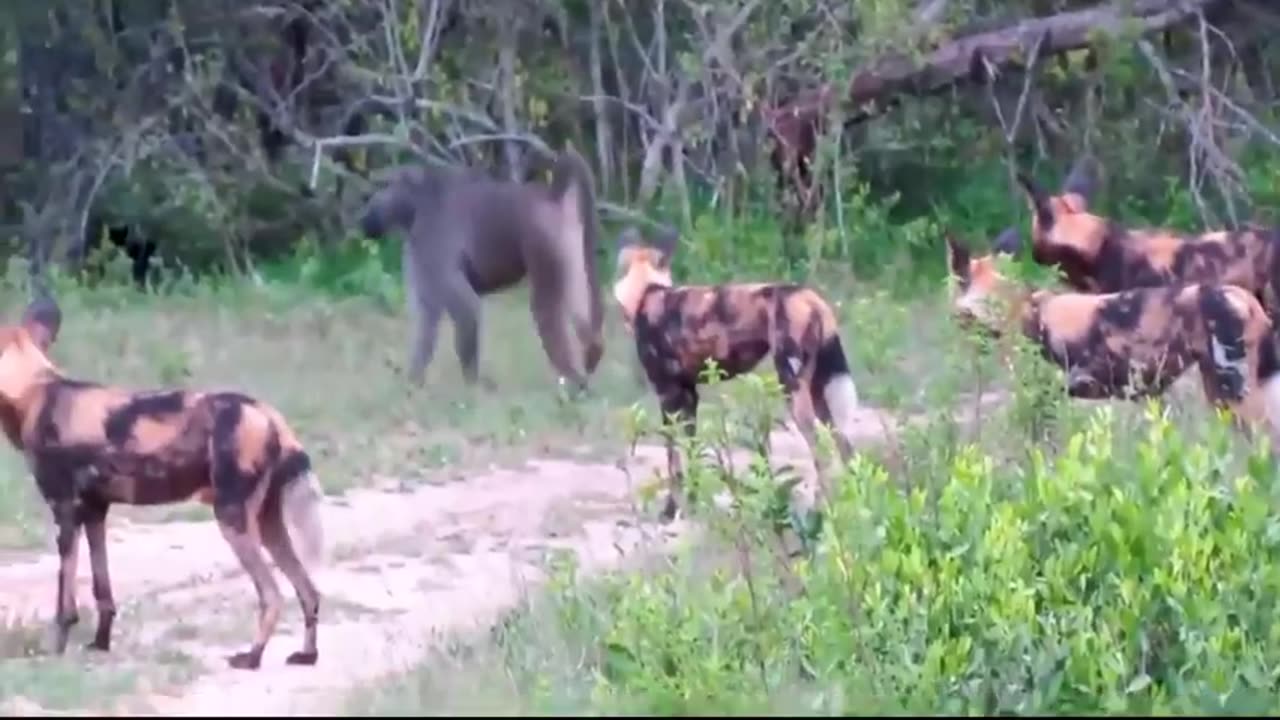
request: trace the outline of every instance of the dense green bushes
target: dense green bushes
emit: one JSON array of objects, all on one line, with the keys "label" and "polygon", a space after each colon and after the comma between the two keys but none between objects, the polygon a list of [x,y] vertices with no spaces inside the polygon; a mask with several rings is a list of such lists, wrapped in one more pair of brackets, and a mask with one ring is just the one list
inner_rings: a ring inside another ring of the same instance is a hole
[{"label": "dense green bushes", "polygon": [[[722,408],[710,403],[694,448],[704,455],[690,470],[691,492],[711,535],[661,569],[589,581],[562,571],[549,598],[526,610],[498,631],[502,667],[526,711],[677,714],[783,712],[827,714],[934,713],[1262,713],[1280,710],[1275,693],[1280,667],[1280,531],[1276,471],[1260,443],[1251,448],[1230,431],[1225,416],[1200,413],[1182,430],[1161,404],[1130,408],[1094,406],[1061,432],[1061,452],[1008,444],[945,443],[937,425],[919,433],[934,442],[906,463],[860,455],[848,465],[820,524],[788,522],[775,478],[758,456],[727,473],[726,446],[748,441],[759,424],[750,387]],[[784,561],[774,530],[789,523],[813,537],[812,552]],[[378,709],[407,710],[421,686],[412,680],[380,699]],[[734,499],[727,510],[712,510],[711,492],[726,492]],[[439,681],[440,665],[424,671]],[[741,386],[767,385],[753,378]]]},{"label": "dense green bushes", "polygon": [[[1036,713],[1273,712],[1276,676],[1280,671],[1280,624],[1276,599],[1280,576],[1280,526],[1275,519],[1275,469],[1260,448],[1244,464],[1232,461],[1242,450],[1221,421],[1193,442],[1153,403],[1132,434],[1118,432],[1110,408],[1099,408],[1054,457],[1033,448],[1022,463],[999,462],[973,445],[960,445],[941,473],[906,477],[863,455],[841,477],[813,555],[790,570],[760,556],[730,572],[690,573],[684,570],[606,582],[603,602],[592,607],[603,616],[594,704],[607,712],[745,712],[773,705],[779,692],[817,712]],[[764,515],[752,515],[750,502],[741,505],[737,519],[716,523],[739,550],[765,557]]]}]

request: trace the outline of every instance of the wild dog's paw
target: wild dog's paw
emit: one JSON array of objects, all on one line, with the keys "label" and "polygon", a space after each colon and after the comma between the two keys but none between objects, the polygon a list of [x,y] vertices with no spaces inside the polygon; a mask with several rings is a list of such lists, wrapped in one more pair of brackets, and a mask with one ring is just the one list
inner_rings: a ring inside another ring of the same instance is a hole
[{"label": "wild dog's paw", "polygon": [[256,670],[260,667],[261,657],[261,651],[250,650],[229,656],[227,659],[229,666],[234,669]]},{"label": "wild dog's paw", "polygon": [[286,660],[286,664],[290,665],[311,666],[316,665],[318,658],[318,652],[314,651],[297,651],[289,655]]}]

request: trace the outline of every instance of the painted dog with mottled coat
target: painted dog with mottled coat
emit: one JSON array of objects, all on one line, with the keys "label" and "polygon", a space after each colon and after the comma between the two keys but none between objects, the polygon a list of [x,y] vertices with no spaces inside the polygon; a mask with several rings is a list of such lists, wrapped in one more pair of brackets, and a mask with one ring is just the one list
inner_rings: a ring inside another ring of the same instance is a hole
[{"label": "painted dog with mottled coat", "polygon": [[[1078,165],[1068,178],[1060,195],[1051,195],[1025,173],[1018,173],[1018,180],[1031,211],[1031,251],[1036,264],[1061,268],[1067,284],[1076,291],[1105,293],[1177,283],[1227,284],[1242,287],[1255,295],[1274,321],[1280,308],[1280,229],[1249,225],[1237,231],[1220,230],[1191,235],[1164,228],[1132,228],[1090,212],[1095,183],[1086,165]],[[1011,229],[1002,233],[995,249],[1015,253],[1020,245],[1017,233]]]},{"label": "painted dog with mottled coat", "polygon": [[[81,531],[87,536],[98,621],[90,649],[109,651],[116,608],[108,570],[105,523],[111,504],[154,505],[197,499],[212,506],[218,527],[255,586],[259,601],[258,629],[251,648],[227,658],[232,668],[257,669],[282,610],[283,597],[258,545],[263,544],[297,592],[304,619],[304,647],[287,658],[288,664],[309,665],[316,663],[319,594],[305,566],[321,557],[323,537],[319,511],[322,495],[306,451],[276,408],[237,392],[200,392],[180,390],[134,391],[68,377],[44,353],[57,333],[48,312],[28,312],[19,324],[0,327],[0,419],[9,442],[21,452],[56,522],[59,563],[55,618],[55,651],[65,653],[70,628],[78,622],[75,585]],[[303,558],[298,558],[287,524],[296,532]]]},{"label": "painted dog with mottled coat", "polygon": [[1268,426],[1273,445],[1280,440],[1280,367],[1271,320],[1253,293],[1236,285],[1184,283],[1099,294],[1035,290],[1021,286],[999,273],[994,254],[973,258],[967,246],[952,237],[946,238],[952,287],[952,312],[962,323],[973,324],[998,337],[1013,328],[1037,344],[1045,357],[1065,371],[1069,396],[1084,399],[1134,399],[1161,394],[1192,365],[1199,369],[1206,397],[1212,406],[1226,406],[1233,414],[1238,428],[1261,422]]},{"label": "painted dog with mottled coat", "polygon": [[[626,325],[632,333],[641,365],[667,422],[684,421],[686,434],[692,434],[698,407],[700,376],[708,360],[715,362],[724,380],[752,371],[770,353],[794,421],[817,459],[816,420],[831,428],[840,457],[847,460],[853,450],[847,435],[859,400],[840,338],[838,319],[828,302],[817,291],[801,285],[773,282],[702,285],[674,285],[671,275],[671,262],[678,238],[670,230],[654,244],[646,244],[635,227],[622,234],[614,294]],[[666,439],[670,489],[662,516],[670,520],[676,513],[682,476],[673,437]]]}]

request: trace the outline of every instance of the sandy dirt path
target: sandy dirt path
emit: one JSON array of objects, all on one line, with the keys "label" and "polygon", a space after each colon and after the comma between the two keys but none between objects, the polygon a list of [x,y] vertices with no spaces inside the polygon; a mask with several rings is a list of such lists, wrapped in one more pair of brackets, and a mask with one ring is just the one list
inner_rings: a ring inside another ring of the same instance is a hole
[{"label": "sandy dirt path", "polygon": [[[212,522],[109,523],[108,534],[112,578],[120,613],[116,626],[117,648],[131,644],[171,644],[196,660],[204,672],[177,689],[143,691],[117,703],[113,710],[132,714],[241,715],[334,713],[350,688],[407,667],[421,658],[433,637],[489,625],[543,579],[547,552],[564,549],[575,553],[583,573],[610,568],[641,552],[662,551],[692,534],[683,521],[660,526],[636,508],[635,493],[665,461],[662,449],[642,446],[628,464],[630,478],[618,465],[557,460],[532,460],[524,468],[495,470],[441,485],[425,485],[408,492],[362,489],[327,498],[323,511],[328,557],[315,576],[323,596],[319,664],[312,668],[286,667],[284,657],[300,646],[301,617],[289,585],[276,573],[288,604],[258,672],[229,670],[224,656],[244,648],[252,633],[256,603],[251,587]],[[0,567],[0,620],[15,615],[47,624],[55,585],[56,558],[52,552]],[[95,620],[85,552],[77,588],[82,618],[71,642],[85,642]],[[804,447],[795,431],[774,433],[774,461],[807,468]],[[867,408],[855,434],[861,446],[883,438],[886,417]]]}]

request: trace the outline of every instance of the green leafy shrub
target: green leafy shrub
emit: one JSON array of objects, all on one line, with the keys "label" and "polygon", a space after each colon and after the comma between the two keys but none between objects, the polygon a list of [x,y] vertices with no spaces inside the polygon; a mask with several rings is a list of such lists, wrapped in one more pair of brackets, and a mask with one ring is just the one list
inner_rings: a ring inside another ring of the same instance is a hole
[{"label": "green leafy shrub", "polygon": [[[820,516],[786,512],[786,485],[764,459],[769,449],[759,438],[772,422],[777,389],[764,377],[718,387],[726,401],[705,403],[696,438],[686,439],[690,504],[710,535],[656,571],[583,582],[564,570],[538,611],[510,621],[496,632],[510,679],[520,690],[526,708],[625,714],[880,713],[1263,713],[1280,709],[1274,699],[1280,668],[1280,544],[1275,467],[1260,444],[1245,448],[1220,414],[1194,433],[1179,430],[1162,404],[1151,401],[1129,427],[1111,406],[1096,407],[1055,453],[1032,445],[1014,461],[1002,461],[980,446],[959,441],[932,462],[912,461],[905,472],[862,452],[841,470]],[[808,551],[788,558],[782,541],[788,528],[809,541]],[[744,460],[726,454],[732,445],[758,448]],[[638,432],[651,420],[633,416]]]}]

